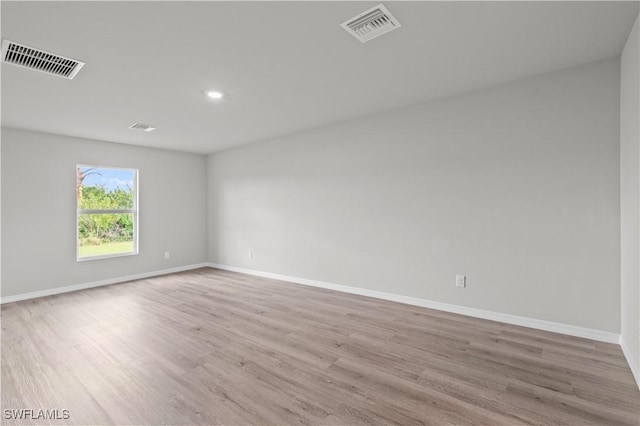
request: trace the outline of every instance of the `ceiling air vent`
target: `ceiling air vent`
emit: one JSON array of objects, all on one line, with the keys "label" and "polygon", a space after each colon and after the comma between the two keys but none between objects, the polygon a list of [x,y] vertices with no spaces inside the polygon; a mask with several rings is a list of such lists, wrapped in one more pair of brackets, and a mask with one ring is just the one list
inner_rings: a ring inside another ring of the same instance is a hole
[{"label": "ceiling air vent", "polygon": [[395,17],[388,11],[384,5],[380,4],[372,8],[341,24],[343,28],[357,39],[364,43],[402,26]]},{"label": "ceiling air vent", "polygon": [[38,49],[7,40],[3,40],[2,45],[2,61],[8,63],[35,70],[62,77],[69,79],[73,79],[78,72],[83,67],[84,62],[64,57]]},{"label": "ceiling air vent", "polygon": [[145,131],[146,132],[150,132],[156,129],[157,127],[141,123],[135,123],[130,126],[129,125],[129,129]]}]

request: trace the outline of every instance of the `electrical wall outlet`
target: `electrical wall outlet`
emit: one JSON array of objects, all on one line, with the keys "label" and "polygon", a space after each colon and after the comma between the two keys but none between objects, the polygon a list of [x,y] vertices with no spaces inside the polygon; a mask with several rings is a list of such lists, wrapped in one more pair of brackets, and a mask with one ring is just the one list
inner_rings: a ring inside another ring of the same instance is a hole
[{"label": "electrical wall outlet", "polygon": [[165,252],[164,253],[164,259],[169,259],[170,257],[170,253],[171,252],[167,251]]},{"label": "electrical wall outlet", "polygon": [[456,275],[456,287],[466,288],[466,276],[462,275]]}]

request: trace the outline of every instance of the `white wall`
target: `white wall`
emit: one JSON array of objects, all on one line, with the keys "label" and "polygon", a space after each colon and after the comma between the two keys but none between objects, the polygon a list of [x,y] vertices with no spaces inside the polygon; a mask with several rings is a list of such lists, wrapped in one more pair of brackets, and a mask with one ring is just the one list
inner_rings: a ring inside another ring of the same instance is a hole
[{"label": "white wall", "polygon": [[621,192],[621,324],[622,346],[640,386],[640,216],[640,27],[637,19],[623,51],[621,59],[621,104],[620,138],[621,154],[620,158]]},{"label": "white wall", "polygon": [[[2,297],[177,267],[206,261],[206,157],[197,155],[3,128],[2,135]],[[80,262],[76,262],[75,167],[77,163],[139,168],[139,203],[140,207],[139,255]],[[172,257],[166,261],[163,256],[164,251],[170,251]]]},{"label": "white wall", "polygon": [[[548,74],[468,94],[267,141],[209,156],[209,258],[215,263],[352,286],[619,333],[620,329],[619,61],[612,60]],[[454,288],[454,275],[468,275],[468,289]]]}]

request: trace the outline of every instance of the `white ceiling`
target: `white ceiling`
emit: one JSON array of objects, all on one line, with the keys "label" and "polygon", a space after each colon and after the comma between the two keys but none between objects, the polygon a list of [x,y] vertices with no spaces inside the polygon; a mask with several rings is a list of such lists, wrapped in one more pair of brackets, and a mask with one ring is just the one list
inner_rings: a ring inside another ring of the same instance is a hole
[{"label": "white ceiling", "polygon": [[[207,153],[360,116],[614,56],[618,56],[638,12],[638,2],[385,2],[403,27],[362,45],[338,25],[378,2],[2,2],[2,37],[87,62],[73,81],[2,63],[2,125],[81,137],[185,151]],[[135,121],[159,126],[151,134],[127,129]],[[221,102],[208,99],[202,92],[217,88],[227,95]]]}]

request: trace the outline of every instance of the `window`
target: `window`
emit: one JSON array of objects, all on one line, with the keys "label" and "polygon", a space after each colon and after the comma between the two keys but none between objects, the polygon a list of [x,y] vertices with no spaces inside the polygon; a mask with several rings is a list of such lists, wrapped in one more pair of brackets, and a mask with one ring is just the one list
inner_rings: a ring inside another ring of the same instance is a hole
[{"label": "window", "polygon": [[80,261],[138,254],[138,171],[134,169],[77,165],[76,170],[77,228],[77,260]]}]

